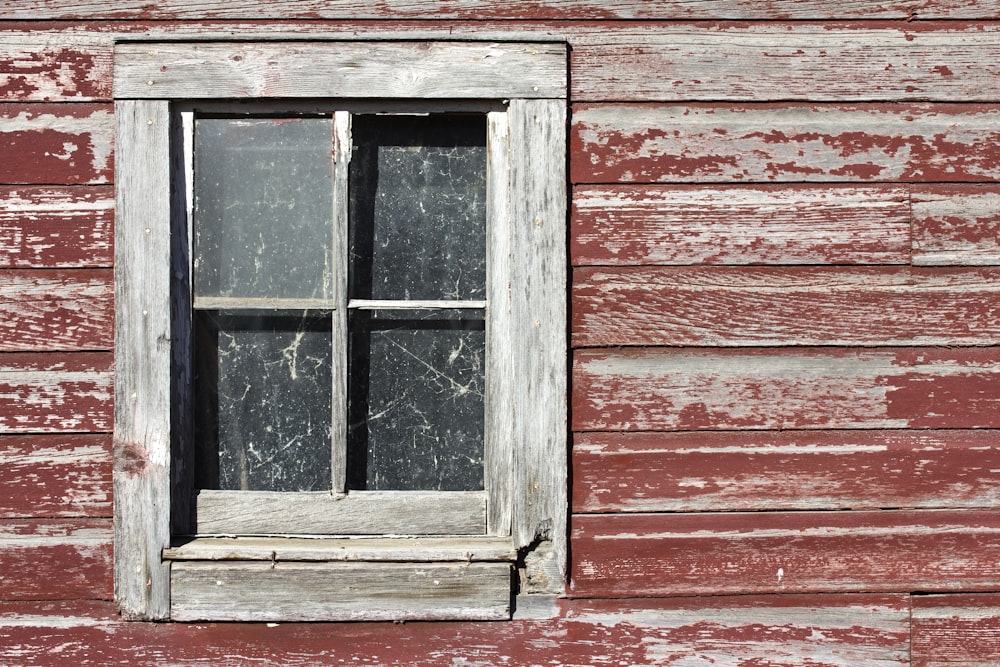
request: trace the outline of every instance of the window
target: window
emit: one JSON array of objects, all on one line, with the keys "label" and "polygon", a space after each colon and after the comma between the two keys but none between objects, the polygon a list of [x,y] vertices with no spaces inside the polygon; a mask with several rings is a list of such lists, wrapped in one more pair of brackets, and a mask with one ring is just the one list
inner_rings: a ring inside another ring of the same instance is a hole
[{"label": "window", "polygon": [[566,539],[565,46],[558,44],[420,42],[120,43],[115,51],[117,224],[116,229],[116,599],[128,618],[187,620],[501,619],[511,616],[513,595],[558,594],[563,590]]}]

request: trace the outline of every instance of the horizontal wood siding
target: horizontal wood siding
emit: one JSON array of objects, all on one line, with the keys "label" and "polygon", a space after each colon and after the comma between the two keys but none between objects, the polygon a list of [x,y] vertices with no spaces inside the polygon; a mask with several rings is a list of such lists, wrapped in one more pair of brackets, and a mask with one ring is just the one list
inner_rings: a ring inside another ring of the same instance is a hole
[{"label": "horizontal wood siding", "polygon": [[0,285],[5,286],[0,296],[0,352],[24,351],[79,350],[107,350],[112,346],[114,314],[113,281],[111,269],[46,271],[32,270],[0,270]]},{"label": "horizontal wood siding", "polygon": [[112,245],[114,209],[114,198],[111,186],[75,187],[0,187],[0,268],[36,268],[110,267],[112,263]]},{"label": "horizontal wood siding", "polygon": [[111,519],[43,520],[20,519],[0,521],[0,600],[43,600],[112,599],[112,538]]},{"label": "horizontal wood siding", "polygon": [[112,179],[113,114],[110,106],[94,104],[18,104],[0,103],[0,140],[8,154],[18,158],[0,161],[0,183],[54,185],[89,184],[109,183]]},{"label": "horizontal wood siding", "polygon": [[993,430],[898,430],[823,431],[577,433],[573,445],[573,511],[579,513],[878,509],[883,508],[990,508],[1000,503],[1000,433]]},{"label": "horizontal wood siding", "polygon": [[940,185],[936,186],[922,186],[914,190],[912,198],[913,218],[913,263],[920,265],[1000,265],[1000,187],[992,185]]},{"label": "horizontal wood siding", "polygon": [[574,554],[572,595],[583,597],[627,597],[798,592],[877,591],[975,591],[995,589],[1000,585],[1000,519],[994,511],[938,511],[916,512],[794,512],[606,515],[576,516],[573,531]]},{"label": "horizontal wood siding", "polygon": [[0,433],[81,432],[111,432],[113,416],[112,356],[109,352],[79,354],[35,353],[0,354]]},{"label": "horizontal wood siding", "polygon": [[912,601],[912,667],[942,667],[948,665],[987,665],[1000,663],[1000,594],[952,594],[948,595],[927,595],[915,596]]}]

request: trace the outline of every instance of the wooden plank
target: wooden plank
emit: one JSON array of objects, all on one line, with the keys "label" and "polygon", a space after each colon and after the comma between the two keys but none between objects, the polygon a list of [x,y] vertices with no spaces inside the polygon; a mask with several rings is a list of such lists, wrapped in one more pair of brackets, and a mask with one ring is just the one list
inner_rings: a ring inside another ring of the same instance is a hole
[{"label": "wooden plank", "polygon": [[1000,428],[1000,348],[925,348],[843,349],[832,348],[772,349],[657,349],[609,351],[586,350],[574,352],[572,416],[574,430],[678,430],[940,428]]},{"label": "wooden plank", "polygon": [[912,667],[942,667],[948,665],[990,665],[1000,663],[1000,595],[991,593],[983,594],[920,595],[912,597]]},{"label": "wooden plank", "polygon": [[0,354],[0,433],[63,432],[110,432],[112,424],[112,355],[108,353],[41,354],[27,353]]},{"label": "wooden plank", "polygon": [[1000,342],[1000,272],[995,269],[950,269],[813,267],[767,268],[692,267],[602,268],[585,267],[573,271],[572,345],[576,346],[670,345],[691,346],[881,345],[994,345]]},{"label": "wooden plank", "polygon": [[275,561],[420,562],[464,561],[471,562],[500,561],[513,562],[517,555],[509,537],[460,537],[384,538],[375,537],[363,539],[343,538],[208,537],[194,539],[164,550],[164,558],[172,560],[252,561],[257,560]]},{"label": "wooden plank", "polygon": [[88,269],[84,270],[0,270],[0,352],[70,350],[110,350],[113,335],[112,328],[114,308],[112,273],[110,269]]},{"label": "wooden plank", "polygon": [[37,517],[110,517],[112,507],[111,484],[111,438],[106,435],[60,435],[56,436],[0,436],[0,467],[3,471],[3,482],[0,486],[0,518]]},{"label": "wooden plank", "polygon": [[1000,265],[1000,188],[993,186],[958,185],[915,187],[913,194],[913,263],[919,265]]},{"label": "wooden plank", "polygon": [[475,43],[467,42],[349,42],[227,43],[166,43],[122,44],[115,47],[115,96],[121,98],[243,98],[247,97],[316,98],[326,97],[443,99],[506,98],[553,98],[566,96],[566,47],[562,44]]},{"label": "wooden plank", "polygon": [[654,34],[608,29],[604,40],[594,37],[575,45],[570,58],[573,73],[571,94],[575,101],[744,101],[803,100],[828,102],[925,100],[962,102],[991,100],[993,73],[981,63],[1000,60],[1000,33],[983,26],[961,26],[950,31],[934,25],[930,30],[909,24],[893,26],[766,23],[754,25],[722,25],[668,26]]},{"label": "wooden plank", "polygon": [[908,508],[991,508],[1000,502],[1000,449],[996,430],[864,430],[854,431],[634,433],[580,433],[573,439],[573,511],[578,513],[734,511]]},{"label": "wooden plank", "polygon": [[773,0],[763,4],[752,0],[674,0],[651,3],[634,0],[539,0],[513,3],[492,3],[485,0],[472,0],[443,4],[435,0],[385,0],[375,3],[358,0],[252,0],[239,4],[218,0],[192,5],[182,0],[165,0],[152,4],[136,0],[83,0],[77,3],[66,0],[9,0],[0,10],[0,18],[9,20],[102,19],[134,20],[225,19],[472,19],[534,19],[546,18],[568,20],[591,19],[658,19],[681,20],[726,19],[760,20],[791,19],[993,19],[1000,13],[1000,6],[993,0],[885,0],[869,2],[862,0],[830,0],[818,4],[789,0]]},{"label": "wooden plank", "polygon": [[114,210],[114,198],[111,186],[52,188],[23,187],[0,187],[0,268],[45,268],[108,267],[112,265],[112,237]]},{"label": "wooden plank", "polygon": [[161,561],[161,550],[170,545],[171,467],[173,381],[171,357],[171,204],[170,115],[166,102],[116,102],[116,215],[115,258],[116,280],[114,440],[115,594],[122,613],[128,618],[163,619],[169,615],[169,567]]},{"label": "wooden plank", "polygon": [[741,596],[679,599],[560,601],[561,617],[542,620],[515,620],[504,623],[439,623],[259,624],[247,623],[151,624],[122,622],[108,603],[81,602],[0,604],[0,662],[55,667],[92,661],[101,664],[145,665],[250,664],[258,662],[299,667],[318,664],[408,665],[430,667],[446,663],[537,665],[540,656],[555,665],[626,665],[715,664],[821,665],[825,667],[855,667],[859,665],[904,666],[909,664],[909,599],[908,595],[875,595]]},{"label": "wooden plank", "polygon": [[0,162],[0,184],[26,184],[61,185],[110,183],[112,175],[113,116],[110,106],[102,104],[16,104],[0,103],[0,140],[4,143],[7,154],[16,155],[19,159]]},{"label": "wooden plank", "polygon": [[112,536],[110,519],[42,520],[19,519],[0,522],[0,597],[4,600],[37,600],[112,599]]},{"label": "wooden plank", "polygon": [[909,264],[911,242],[909,194],[907,188],[892,186],[760,186],[754,187],[587,185],[574,188],[571,224],[571,258],[573,265],[808,264]]},{"label": "wooden plank", "polygon": [[249,563],[175,562],[171,569],[171,618],[178,621],[211,620],[253,621],[390,620],[504,620],[510,617],[511,565],[504,563],[417,564],[399,563]]},{"label": "wooden plank", "polygon": [[574,106],[571,136],[571,176],[573,183],[648,182],[767,182],[992,181],[1000,178],[1000,153],[991,149],[1000,142],[1000,111],[989,105],[882,104],[845,106],[786,104],[742,106],[699,105],[691,106],[592,104]]},{"label": "wooden plank", "polygon": [[427,534],[450,535],[483,535],[486,528],[486,498],[484,492],[406,491],[364,491],[341,494],[318,492],[219,491],[201,490],[196,499],[197,534],[307,534],[410,535]]},{"label": "wooden plank", "polygon": [[574,517],[573,542],[572,595],[579,597],[628,597],[764,593],[916,591],[980,591],[1000,587],[1000,519],[993,510],[975,511],[935,510],[929,511],[652,514],[586,515]]},{"label": "wooden plank", "polygon": [[0,34],[0,97],[7,101],[82,101],[111,100],[112,55],[111,40],[97,33],[89,35],[70,35],[62,32],[35,29],[21,32],[8,30]]}]

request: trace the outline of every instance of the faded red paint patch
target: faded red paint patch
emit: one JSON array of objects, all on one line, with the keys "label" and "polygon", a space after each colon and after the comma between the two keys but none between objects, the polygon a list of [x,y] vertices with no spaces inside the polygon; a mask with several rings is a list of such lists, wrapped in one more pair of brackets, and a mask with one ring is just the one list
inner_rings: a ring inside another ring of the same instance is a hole
[{"label": "faded red paint patch", "polygon": [[80,98],[98,100],[111,98],[110,44],[101,57],[94,53],[68,48],[37,52],[32,59],[22,56],[14,58],[0,58],[0,82],[0,97],[10,101],[57,101]]},{"label": "faded red paint patch", "polygon": [[118,472],[133,476],[140,476],[144,474],[149,464],[149,455],[147,450],[139,443],[131,441],[121,441],[116,439],[114,443],[114,468]]}]

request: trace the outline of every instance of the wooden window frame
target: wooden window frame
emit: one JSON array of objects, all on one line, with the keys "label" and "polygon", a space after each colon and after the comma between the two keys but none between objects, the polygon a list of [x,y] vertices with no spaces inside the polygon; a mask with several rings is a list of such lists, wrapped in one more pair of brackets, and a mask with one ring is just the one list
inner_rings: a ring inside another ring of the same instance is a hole
[{"label": "wooden window frame", "polygon": [[[116,182],[115,484],[115,590],[118,607],[126,618],[157,620],[376,620],[509,618],[517,604],[513,594],[561,595],[565,580],[567,492],[566,411],[566,46],[561,43],[363,41],[120,43],[115,47]],[[490,174],[488,374],[487,447],[484,535],[454,535],[452,526],[370,535],[366,495],[405,519],[409,492],[350,494],[253,494],[254,508],[280,518],[264,526],[224,518],[248,513],[225,497],[222,511],[212,514],[213,493],[198,501],[199,527],[191,530],[189,332],[183,324],[191,307],[186,234],[177,233],[177,216],[187,219],[187,192],[178,184],[190,157],[183,152],[183,110],[224,101],[250,101],[292,107],[323,101],[328,108],[488,108]],[[323,508],[316,516],[341,516],[300,530],[283,517],[296,514],[295,506]],[[201,516],[223,516],[222,522],[200,524]]]}]

